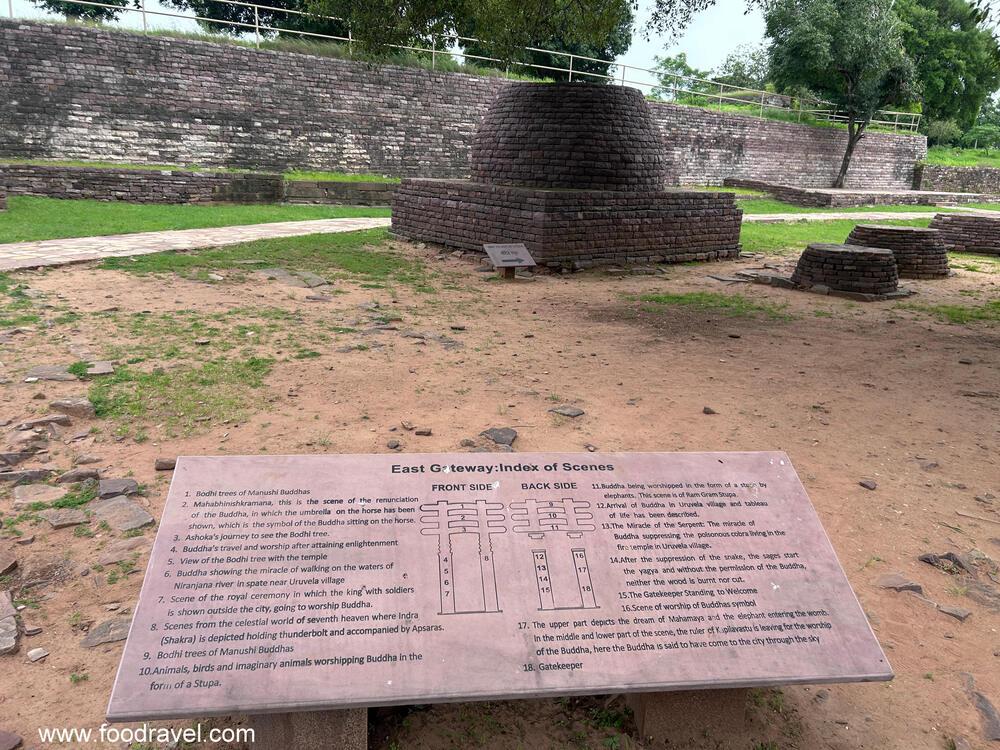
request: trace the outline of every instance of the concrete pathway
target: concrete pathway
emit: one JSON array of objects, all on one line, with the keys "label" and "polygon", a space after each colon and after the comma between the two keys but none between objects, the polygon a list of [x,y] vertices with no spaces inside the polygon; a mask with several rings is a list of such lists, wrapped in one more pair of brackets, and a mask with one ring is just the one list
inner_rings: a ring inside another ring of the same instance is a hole
[{"label": "concrete pathway", "polygon": [[141,255],[174,250],[186,250],[236,244],[255,240],[323,233],[337,233],[390,226],[390,218],[341,218],[334,219],[280,222],[212,228],[138,233],[132,234],[0,244],[0,271],[50,266],[115,257]]},{"label": "concrete pathway", "polygon": [[929,207],[929,211],[898,212],[878,211],[879,210],[852,212],[837,211],[798,213],[751,214],[744,214],[743,221],[757,223],[786,223],[802,221],[857,220],[862,222],[871,221],[921,219],[931,219],[939,213],[976,214],[987,216],[1000,217],[1000,212],[985,209],[973,208]]}]

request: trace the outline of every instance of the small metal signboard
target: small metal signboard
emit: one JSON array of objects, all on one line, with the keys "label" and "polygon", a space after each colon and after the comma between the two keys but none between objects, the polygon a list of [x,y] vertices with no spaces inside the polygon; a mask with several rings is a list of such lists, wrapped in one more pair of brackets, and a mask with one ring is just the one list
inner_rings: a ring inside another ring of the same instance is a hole
[{"label": "small metal signboard", "polygon": [[486,253],[497,269],[504,269],[504,278],[513,278],[515,268],[533,267],[537,265],[524,244],[520,243],[496,244],[485,243],[483,246]]}]

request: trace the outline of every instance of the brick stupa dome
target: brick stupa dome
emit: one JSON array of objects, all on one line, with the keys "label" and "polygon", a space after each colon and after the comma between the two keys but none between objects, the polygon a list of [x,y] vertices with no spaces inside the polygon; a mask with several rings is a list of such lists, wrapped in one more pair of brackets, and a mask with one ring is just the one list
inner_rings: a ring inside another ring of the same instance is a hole
[{"label": "brick stupa dome", "polygon": [[471,176],[473,182],[538,188],[629,191],[662,190],[666,181],[664,152],[660,133],[639,90],[620,86],[572,83],[558,84],[519,83],[505,86],[489,108],[475,135],[471,151]]}]

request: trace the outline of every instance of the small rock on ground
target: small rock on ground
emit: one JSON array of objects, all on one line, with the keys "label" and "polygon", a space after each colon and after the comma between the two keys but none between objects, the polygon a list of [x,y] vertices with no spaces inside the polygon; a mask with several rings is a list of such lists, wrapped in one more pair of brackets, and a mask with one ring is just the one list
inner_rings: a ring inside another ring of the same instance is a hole
[{"label": "small rock on ground", "polygon": [[18,564],[16,556],[14,555],[12,551],[0,549],[0,577],[14,569]]},{"label": "small rock on ground", "polygon": [[154,469],[158,471],[166,471],[173,470],[176,465],[176,458],[156,458],[154,465]]},{"label": "small rock on ground", "polygon": [[874,491],[877,487],[877,483],[871,479],[864,479],[859,481],[859,485],[866,489]]},{"label": "small rock on ground", "polygon": [[17,429],[21,431],[31,430],[37,427],[44,427],[51,424],[63,426],[70,426],[72,423],[69,415],[62,413],[56,413],[34,418],[24,421],[17,426]]},{"label": "small rock on ground", "polygon": [[414,430],[414,434],[418,436],[432,436],[432,428],[418,428]]},{"label": "small rock on ground", "polygon": [[50,403],[50,408],[57,412],[81,418],[93,418],[95,415],[95,406],[86,398],[69,398],[56,400]]},{"label": "small rock on ground", "polygon": [[91,468],[75,468],[59,476],[56,481],[61,484],[81,482],[89,479],[100,480],[100,475],[99,470]]},{"label": "small rock on ground", "polygon": [[48,504],[57,501],[66,494],[66,489],[42,484],[26,484],[15,486],[13,491],[14,509],[19,510],[32,503],[44,503]]},{"label": "small rock on ground", "polygon": [[499,445],[511,446],[518,435],[517,431],[509,427],[503,427],[499,428],[495,427],[482,431],[480,435]]},{"label": "small rock on ground", "polygon": [[76,381],[77,377],[68,371],[68,365],[40,365],[31,368],[27,373],[25,379],[31,383],[37,380],[50,381]]},{"label": "small rock on ground", "polygon": [[103,622],[91,629],[87,635],[80,643],[81,647],[91,648],[104,644],[122,641],[126,639],[131,622],[131,617],[118,617]]},{"label": "small rock on ground", "polygon": [[971,610],[966,609],[959,607],[947,605],[938,605],[938,610],[945,614],[949,615],[963,622],[972,614]]},{"label": "small rock on ground", "polygon": [[101,457],[91,454],[83,454],[74,459],[74,466],[87,465],[101,462]]},{"label": "small rock on ground", "polygon": [[89,506],[99,522],[105,522],[114,529],[120,531],[129,531],[140,528],[153,523],[155,519],[145,510],[130,500],[124,494],[93,503]]},{"label": "small rock on ground", "polygon": [[98,564],[106,566],[114,564],[133,557],[136,554],[147,549],[151,546],[149,540],[144,537],[133,537],[126,539],[118,540],[107,547],[98,559]]},{"label": "small rock on ground", "polygon": [[91,376],[106,375],[114,374],[114,365],[109,361],[95,361],[90,363],[86,373]]},{"label": "small rock on ground", "polygon": [[571,418],[576,418],[585,414],[584,410],[578,408],[570,405],[562,405],[548,410],[551,412],[563,416]]},{"label": "small rock on ground", "polygon": [[392,450],[398,450],[401,446],[400,440],[392,439],[387,442],[387,448]]},{"label": "small rock on ground", "polygon": [[702,412],[703,410],[703,414],[710,415],[712,415],[717,414],[716,410],[709,406],[704,406]]},{"label": "small rock on ground", "polygon": [[4,618],[14,616],[17,611],[14,605],[10,591],[3,590],[5,591],[0,591],[0,618]]},{"label": "small rock on ground", "polygon": [[897,573],[894,573],[881,576],[876,583],[880,588],[889,589],[897,591],[912,591],[919,594],[922,594],[922,586],[918,583],[911,581],[901,574]]},{"label": "small rock on ground", "polygon": [[16,618],[12,615],[5,617],[0,617],[0,655],[8,654],[16,651],[18,644],[18,628]]},{"label": "small rock on ground", "polygon": [[87,521],[87,516],[83,511],[75,508],[59,508],[40,511],[39,515],[50,523],[54,529],[59,529],[71,526],[82,524]]},{"label": "small rock on ground", "polygon": [[49,655],[49,652],[43,648],[39,648],[29,650],[26,655],[28,659],[32,662],[37,662],[43,659]]},{"label": "small rock on ground", "polygon": [[99,480],[98,492],[99,498],[109,498],[121,495],[130,495],[138,493],[139,487],[137,480],[129,478],[112,478]]},{"label": "small rock on ground", "polygon": [[0,730],[0,750],[15,750],[18,748],[22,747],[22,738],[19,736],[4,730]]}]

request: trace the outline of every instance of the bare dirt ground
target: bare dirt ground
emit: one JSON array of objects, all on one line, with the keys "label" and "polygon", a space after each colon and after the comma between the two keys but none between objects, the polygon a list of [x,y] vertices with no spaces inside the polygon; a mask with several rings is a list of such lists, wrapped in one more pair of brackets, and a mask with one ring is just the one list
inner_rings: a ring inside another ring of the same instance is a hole
[{"label": "bare dirt ground", "polygon": [[[47,449],[18,468],[47,466],[64,472],[81,454],[92,454],[105,477],[134,476],[145,488],[140,502],[159,518],[170,473],[153,471],[156,457],[198,454],[388,452],[387,441],[399,440],[403,452],[463,450],[460,442],[496,425],[517,429],[516,451],[662,451],[787,450],[808,490],[850,580],[897,674],[891,683],[758,690],[749,704],[758,748],[945,749],[959,736],[981,749],[998,745],[984,740],[981,719],[967,691],[965,673],[994,704],[1000,704],[1000,619],[986,562],[975,578],[951,574],[916,559],[925,551],[1000,558],[1000,326],[987,321],[958,325],[892,302],[866,304],[755,285],[725,285],[705,274],[728,275],[760,261],[669,267],[663,275],[614,277],[597,271],[499,284],[468,261],[397,243],[397,251],[425,263],[437,291],[338,280],[329,301],[305,301],[312,292],[244,273],[209,283],[168,274],[141,276],[84,265],[16,275],[42,317],[0,343],[0,420],[6,440],[17,422],[46,413],[51,399],[83,395],[96,382],[23,382],[28,367],[90,358],[81,351],[116,360],[117,366],[174,373],[184,357],[234,353],[276,359],[259,389],[232,383],[199,400],[197,387],[130,417],[84,420],[53,429]],[[14,524],[33,544],[17,544],[10,524],[0,550],[13,552],[19,565],[0,582],[23,606],[22,621],[42,627],[39,635],[22,636],[18,653],[0,657],[0,728],[23,735],[26,748],[39,747],[38,727],[100,726],[123,644],[79,647],[86,629],[135,606],[148,553],[116,569],[93,567],[103,548],[120,535],[91,524],[92,537],[27,519]],[[615,696],[597,698],[467,704],[371,711],[372,748],[645,748]],[[976,305],[998,298],[998,274],[960,270],[948,280],[909,282],[917,305]],[[685,292],[743,295],[753,305],[736,310],[643,302],[638,295]],[[878,577],[895,571],[922,585],[925,599],[876,586]],[[547,412],[557,402],[578,405],[586,415],[570,420]],[[965,622],[938,611],[928,600],[973,611]],[[0,513],[15,521],[11,489],[0,485]],[[51,655],[31,664],[24,653],[41,645]],[[423,438],[401,426],[404,421],[433,431]],[[874,492],[858,485],[865,477],[878,482]]]}]

